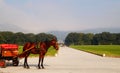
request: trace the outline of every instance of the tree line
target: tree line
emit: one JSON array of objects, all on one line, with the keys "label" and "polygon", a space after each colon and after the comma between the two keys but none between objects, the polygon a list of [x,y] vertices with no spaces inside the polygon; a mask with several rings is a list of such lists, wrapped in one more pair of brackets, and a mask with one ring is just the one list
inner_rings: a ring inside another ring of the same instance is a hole
[{"label": "tree line", "polygon": [[65,39],[65,44],[69,46],[70,45],[120,45],[120,33],[115,33],[105,32],[93,34],[94,33],[85,33],[87,34],[83,33],[79,33],[74,32],[70,33],[69,33]]},{"label": "tree line", "polygon": [[43,33],[34,34],[32,33],[25,33],[27,34],[20,32],[15,33],[8,31],[3,31],[1,32],[0,33],[0,44],[5,43],[15,43],[21,45],[25,44],[27,42],[35,42],[48,41],[55,37],[55,38],[57,37],[51,34]]}]

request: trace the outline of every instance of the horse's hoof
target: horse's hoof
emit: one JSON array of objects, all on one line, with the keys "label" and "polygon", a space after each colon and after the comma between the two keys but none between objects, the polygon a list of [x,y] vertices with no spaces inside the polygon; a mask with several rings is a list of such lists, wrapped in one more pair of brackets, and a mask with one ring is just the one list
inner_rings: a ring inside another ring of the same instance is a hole
[{"label": "horse's hoof", "polygon": [[37,68],[40,69],[42,68],[38,66]]},{"label": "horse's hoof", "polygon": [[43,66],[42,69],[45,69]]},{"label": "horse's hoof", "polygon": [[26,68],[26,66],[22,66],[25,68]]},{"label": "horse's hoof", "polygon": [[30,69],[28,66],[27,69]]},{"label": "horse's hoof", "polygon": [[30,67],[26,67],[26,69],[30,69]]},{"label": "horse's hoof", "polygon": [[38,69],[41,69],[39,66]]}]

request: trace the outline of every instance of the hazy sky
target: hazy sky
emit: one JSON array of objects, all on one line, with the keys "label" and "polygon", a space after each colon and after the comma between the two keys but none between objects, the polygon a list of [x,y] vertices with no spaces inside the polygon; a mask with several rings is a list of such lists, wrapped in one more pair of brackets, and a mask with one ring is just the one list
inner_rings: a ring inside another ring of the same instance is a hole
[{"label": "hazy sky", "polygon": [[9,25],[13,24],[19,26],[19,27],[29,31],[30,32],[44,32],[54,30],[62,30],[66,31],[73,30],[83,30],[95,28],[106,28],[116,27],[120,28],[120,0],[0,0],[0,24],[9,24]]}]

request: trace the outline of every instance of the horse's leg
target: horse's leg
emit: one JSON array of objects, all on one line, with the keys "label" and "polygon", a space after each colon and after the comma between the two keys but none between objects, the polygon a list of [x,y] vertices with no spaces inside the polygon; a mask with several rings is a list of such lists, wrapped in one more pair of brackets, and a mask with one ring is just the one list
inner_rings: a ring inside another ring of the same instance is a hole
[{"label": "horse's leg", "polygon": [[24,68],[26,68],[26,67],[27,63],[26,65],[27,61],[27,57],[25,55],[24,62]]},{"label": "horse's leg", "polygon": [[24,68],[30,69],[29,68],[29,66],[27,62],[27,59],[30,53],[28,53],[25,58],[24,61]]},{"label": "horse's leg", "polygon": [[38,65],[38,69],[41,69],[40,65],[41,59],[41,55],[39,55],[39,60]]},{"label": "horse's leg", "polygon": [[41,66],[43,70],[44,68],[43,62],[44,60],[44,55],[41,59]]},{"label": "horse's leg", "polygon": [[26,57],[26,65],[27,67],[25,68],[29,69],[30,68],[27,62],[27,59],[29,55]]},{"label": "horse's leg", "polygon": [[[42,69],[44,69],[43,62],[44,61],[44,56],[45,54],[42,53],[39,55],[39,63],[38,63],[38,68],[41,69],[41,67],[42,67]],[[40,64],[42,64],[40,65]],[[40,67],[40,66],[42,66]]]},{"label": "horse's leg", "polygon": [[44,69],[44,65],[43,65],[45,53],[42,53],[41,58],[41,65],[42,69]]},{"label": "horse's leg", "polygon": [[24,68],[26,68],[26,58],[25,56],[24,63]]},{"label": "horse's leg", "polygon": [[24,68],[29,68],[29,66],[27,62],[27,58],[29,57],[25,57],[24,64]]}]

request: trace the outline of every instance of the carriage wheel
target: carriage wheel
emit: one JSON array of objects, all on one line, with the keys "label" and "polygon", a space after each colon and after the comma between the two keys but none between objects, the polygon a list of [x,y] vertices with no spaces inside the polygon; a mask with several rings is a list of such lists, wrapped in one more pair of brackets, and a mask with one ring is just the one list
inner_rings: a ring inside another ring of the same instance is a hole
[{"label": "carriage wheel", "polygon": [[4,59],[0,60],[0,66],[1,68],[5,68],[6,67],[6,63]]},{"label": "carriage wheel", "polygon": [[19,62],[18,58],[14,58],[13,61],[13,66],[18,66]]}]

